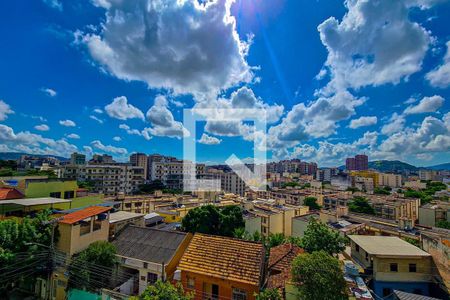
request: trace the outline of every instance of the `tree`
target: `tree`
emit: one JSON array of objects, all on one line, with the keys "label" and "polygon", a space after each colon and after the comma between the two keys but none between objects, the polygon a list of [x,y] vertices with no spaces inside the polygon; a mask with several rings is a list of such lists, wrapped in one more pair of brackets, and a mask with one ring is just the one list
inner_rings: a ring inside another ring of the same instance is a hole
[{"label": "tree", "polygon": [[277,233],[273,234],[269,234],[267,241],[267,246],[268,248],[272,248],[280,245],[284,243],[285,243],[286,239],[284,235],[281,233]]},{"label": "tree", "polygon": [[350,202],[348,206],[350,211],[353,212],[369,214],[374,215],[375,211],[366,198],[359,196],[356,197],[355,196],[351,202]]},{"label": "tree", "polygon": [[382,188],[378,187],[374,188],[374,194],[385,195],[390,195],[390,190],[387,189],[387,187]]},{"label": "tree", "polygon": [[219,208],[216,206],[210,205],[206,205],[191,209],[182,221],[182,227],[184,231],[193,233],[197,232],[201,233],[234,237],[236,228],[243,228],[245,225],[242,214],[242,209],[238,206],[227,206],[223,208]]},{"label": "tree", "polygon": [[275,288],[273,289],[266,289],[262,291],[259,294],[255,294],[255,299],[258,300],[281,300],[280,292],[276,289]]},{"label": "tree", "polygon": [[313,197],[306,197],[304,200],[304,205],[309,207],[310,210],[318,210],[322,207],[321,206],[317,204],[317,198]]},{"label": "tree", "polygon": [[175,286],[167,282],[163,282],[159,280],[153,285],[149,285],[144,292],[140,295],[138,299],[147,300],[188,300],[193,299],[193,293],[185,293],[181,284],[178,284]]},{"label": "tree", "polygon": [[115,267],[117,263],[116,250],[115,246],[109,242],[105,241],[98,241],[91,244],[84,250],[72,258],[72,260],[68,267],[69,275],[69,279],[68,288],[78,288],[82,289],[95,290],[95,287],[105,287],[109,285],[113,276]]},{"label": "tree", "polygon": [[147,184],[142,184],[138,186],[139,192],[147,194],[152,193],[157,190],[163,190],[167,187],[163,184],[163,182],[159,180],[153,180],[151,183]]},{"label": "tree", "polygon": [[301,240],[300,244],[303,249],[308,252],[311,253],[315,251],[324,251],[331,255],[339,253],[343,251],[347,242],[347,238],[343,237],[337,232],[329,229],[327,225],[320,222],[313,218],[310,218],[308,225],[303,238]]},{"label": "tree", "polygon": [[295,258],[292,264],[292,278],[298,290],[301,299],[328,300],[340,300],[349,299],[346,290],[346,284],[338,260],[323,251],[302,254]]},{"label": "tree", "polygon": [[450,222],[446,220],[439,220],[441,221],[436,222],[436,227],[448,229],[450,230]]}]

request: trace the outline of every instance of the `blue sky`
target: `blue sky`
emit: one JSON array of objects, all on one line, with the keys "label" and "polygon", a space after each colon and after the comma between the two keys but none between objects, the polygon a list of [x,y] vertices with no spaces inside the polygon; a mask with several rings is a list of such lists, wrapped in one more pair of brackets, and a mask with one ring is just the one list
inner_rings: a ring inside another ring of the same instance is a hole
[{"label": "blue sky", "polygon": [[346,156],[364,152],[372,159],[398,159],[422,166],[450,162],[450,42],[450,0],[367,0],[335,1],[279,0],[155,1],[150,0],[32,1],[3,1],[0,5],[0,32],[2,39],[0,50],[0,151],[15,151],[68,156],[73,151],[111,154],[123,162],[131,152],[159,153],[181,157],[183,153],[183,108],[264,108],[268,114],[268,130],[261,137],[250,130],[246,122],[207,121],[197,125],[197,159],[206,162],[224,162],[232,152],[242,159],[252,156],[254,148],[266,149],[270,159],[298,158],[318,162],[320,166],[342,165]]}]

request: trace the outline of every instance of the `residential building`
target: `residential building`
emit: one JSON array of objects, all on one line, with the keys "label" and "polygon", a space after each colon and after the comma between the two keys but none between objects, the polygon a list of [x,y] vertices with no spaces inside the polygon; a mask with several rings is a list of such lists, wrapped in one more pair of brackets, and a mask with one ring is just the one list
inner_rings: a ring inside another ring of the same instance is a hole
[{"label": "residential building", "polygon": [[98,164],[76,165],[68,165],[62,167],[62,175],[64,178],[68,178],[79,181],[85,181],[93,183],[92,192],[101,193],[107,196],[116,196],[120,194],[128,195],[138,190],[139,185],[144,184],[144,169],[141,167],[132,166],[129,164],[123,164],[118,163],[114,164]]},{"label": "residential building", "polygon": [[450,222],[450,203],[445,201],[434,201],[431,203],[425,204],[419,208],[419,224],[421,225],[435,227],[437,222],[442,221],[446,221]]},{"label": "residential building", "polygon": [[393,188],[398,188],[402,187],[402,176],[398,174],[384,173],[379,173],[378,180],[378,185],[381,186],[385,186]]},{"label": "residential building", "polygon": [[400,290],[417,294],[429,295],[430,289],[432,267],[431,260],[431,255],[417,247],[397,237],[350,235],[351,247],[351,257],[364,269],[367,276],[372,279],[372,286],[374,293],[382,297],[390,296],[394,290]]},{"label": "residential building", "polygon": [[432,256],[433,264],[432,272],[433,280],[437,285],[442,292],[443,299],[450,294],[450,230],[446,230],[442,229],[442,230],[430,232],[421,232],[421,236],[422,246],[423,250],[430,254]]},{"label": "residential building", "polygon": [[307,214],[310,209],[306,206],[276,205],[271,205],[264,201],[255,201],[251,202],[244,203],[244,210],[245,230],[251,234],[258,232],[267,238],[271,234],[281,233],[285,236],[292,236],[292,219],[295,217]]},{"label": "residential building", "polygon": [[321,169],[318,169],[316,172],[316,180],[321,181],[331,182],[331,178],[339,173],[339,170],[336,168],[325,168]]},{"label": "residential building", "polygon": [[352,171],[356,170],[357,171],[361,171],[368,170],[368,156],[363,154],[359,154],[352,158],[352,157],[346,159],[346,168],[348,171]]},{"label": "residential building", "polygon": [[442,176],[440,175],[439,171],[431,170],[419,170],[419,179],[425,181],[440,181],[442,180]]},{"label": "residential building", "polygon": [[107,241],[109,236],[109,215],[110,207],[98,206],[91,206],[65,215],[62,218],[58,223],[58,227],[60,235],[56,247],[60,251],[64,252],[70,256],[87,248],[92,243],[96,241]]},{"label": "residential building", "polygon": [[337,175],[331,176],[331,186],[337,189],[337,190],[344,191],[348,189],[350,187],[352,187],[352,177],[347,174],[339,174]]},{"label": "residential building", "polygon": [[98,154],[94,154],[92,158],[89,162],[91,164],[111,164],[116,163],[115,161],[111,155],[103,154],[102,155]]},{"label": "residential building", "polygon": [[[371,181],[365,181],[364,183],[368,182],[366,183],[369,185],[368,187],[372,186],[373,188],[371,190],[379,185],[379,173],[374,171],[370,171],[364,170],[366,171],[354,171],[350,172],[350,174],[353,178],[353,185],[354,187],[357,181],[356,177],[368,178],[372,179],[371,182],[372,183],[368,183]],[[361,178],[358,180],[362,180]]]},{"label": "residential building", "polygon": [[212,299],[255,300],[255,293],[259,292],[262,286],[265,262],[265,252],[264,247],[261,243],[248,241],[225,237],[200,234],[195,234],[191,241],[180,262],[179,267],[181,271],[181,282],[186,292],[195,291],[195,300]]},{"label": "residential building", "polygon": [[72,165],[84,165],[86,162],[86,155],[75,152],[71,154],[70,163]]},{"label": "residential building", "polygon": [[145,225],[144,214],[128,212],[124,211],[118,211],[110,214],[109,223],[109,235],[112,239],[116,234],[120,232],[126,227],[130,225],[134,225],[140,227],[144,227]]},{"label": "residential building", "polygon": [[292,281],[291,268],[293,260],[300,254],[304,253],[303,249],[293,244],[287,243],[289,244],[284,244],[271,248],[269,257],[268,268],[268,272],[267,289],[276,289],[282,293],[282,299],[291,300],[299,299],[298,294],[297,296],[298,291]]},{"label": "residential building", "polygon": [[426,183],[419,180],[415,180],[413,181],[408,181],[404,183],[404,187],[406,188],[410,188],[416,190],[425,189],[426,187]]},{"label": "residential building", "polygon": [[23,198],[24,196],[22,193],[14,188],[2,187],[0,187],[0,200],[4,200],[17,199]]},{"label": "residential building", "polygon": [[149,170],[148,161],[148,157],[146,154],[142,153],[135,153],[131,155],[129,160],[132,166],[142,167],[144,170],[144,176],[145,180],[149,180],[148,172]]},{"label": "residential building", "polygon": [[219,173],[221,185],[221,189],[226,192],[236,194],[242,196],[246,195],[245,194],[246,186],[244,180],[241,179],[238,175],[233,172],[230,172],[226,173]]},{"label": "residential building", "polygon": [[256,198],[267,199],[272,200],[270,199],[276,200],[278,204],[284,204],[295,205],[299,206],[303,205],[303,202],[306,197],[316,197],[318,205],[322,205],[323,196],[322,189],[313,187],[311,188],[307,188],[303,189],[293,188],[277,189],[262,191],[255,192]]},{"label": "residential building", "polygon": [[20,217],[28,215],[48,209],[59,209],[57,210],[65,209],[71,205],[71,200],[60,199],[56,198],[43,197],[41,198],[34,198],[2,200],[0,202],[0,218],[5,217],[11,216],[15,216]]},{"label": "residential building", "polygon": [[172,281],[176,268],[192,237],[192,234],[176,231],[167,231],[151,228],[133,226],[129,226],[119,233],[112,242],[117,250],[117,255],[121,262],[121,267],[128,270],[133,275],[128,284],[122,285],[119,289],[120,292],[130,295],[137,290],[140,295],[147,286],[153,284],[158,280],[165,280]]},{"label": "residential building", "polygon": [[373,178],[369,178],[360,176],[352,176],[352,186],[360,191],[364,191],[364,192],[372,194],[374,190],[374,186],[375,186]]}]

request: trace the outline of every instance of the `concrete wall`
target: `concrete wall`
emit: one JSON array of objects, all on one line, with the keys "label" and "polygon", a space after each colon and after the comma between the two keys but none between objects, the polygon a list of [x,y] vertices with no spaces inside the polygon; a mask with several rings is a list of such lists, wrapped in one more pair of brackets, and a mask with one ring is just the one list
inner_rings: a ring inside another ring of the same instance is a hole
[{"label": "concrete wall", "polygon": [[306,230],[307,229],[308,221],[303,219],[298,219],[294,218],[293,220],[292,218],[292,236],[295,237],[303,237]]},{"label": "concrete wall", "polygon": [[[374,267],[374,276],[375,280],[381,281],[392,282],[427,282],[431,281],[431,257],[402,258],[397,257],[391,258],[387,258],[373,257]],[[390,264],[395,262],[398,266],[398,272],[390,272]],[[409,264],[416,264],[416,272],[409,272]]]},{"label": "concrete wall", "polygon": [[56,181],[48,180],[50,181],[34,182],[28,182],[25,191],[25,197],[30,198],[49,197],[50,193],[57,192],[61,192],[61,197],[59,198],[64,198],[64,192],[69,191],[74,192],[74,197],[76,197],[76,191],[78,188],[77,181],[60,181],[54,180]]},{"label": "concrete wall", "polygon": [[257,230],[260,234],[261,232],[261,217],[257,216],[249,218],[247,218],[245,220],[245,231],[246,231],[251,234],[254,234]]}]

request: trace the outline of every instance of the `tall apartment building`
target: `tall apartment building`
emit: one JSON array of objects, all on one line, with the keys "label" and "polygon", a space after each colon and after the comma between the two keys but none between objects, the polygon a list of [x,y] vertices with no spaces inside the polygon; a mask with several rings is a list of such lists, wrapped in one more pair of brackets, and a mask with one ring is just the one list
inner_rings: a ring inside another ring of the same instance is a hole
[{"label": "tall apartment building", "polygon": [[352,157],[346,159],[346,169],[349,171],[354,171],[352,170],[361,171],[368,170],[368,156],[363,154],[358,154],[360,155],[356,155],[353,159]]},{"label": "tall apartment building", "polygon": [[290,160],[284,160],[277,162],[272,162],[267,164],[266,167],[267,172],[276,173],[299,173],[303,175],[315,175],[317,170],[317,164],[313,163],[303,162],[298,159],[294,159]]},{"label": "tall apartment building", "polygon": [[107,196],[116,196],[122,193],[128,195],[138,190],[139,185],[144,184],[144,169],[141,167],[132,166],[129,164],[89,164],[85,165],[68,165],[61,167],[61,177],[81,181],[88,181],[93,183],[93,192],[101,193]]},{"label": "tall apartment building", "polygon": [[[164,156],[158,154],[154,154],[148,156],[148,176],[150,180],[159,180],[163,183],[170,188],[177,189],[183,189],[183,180],[185,176],[189,177],[193,176],[197,177],[205,174],[205,164],[196,164],[195,168],[191,162],[187,162],[178,159],[174,157]],[[183,168],[185,163],[189,168]],[[195,174],[191,174],[192,170],[194,170]]]},{"label": "tall apartment building", "polygon": [[71,154],[70,163],[72,165],[84,165],[86,162],[86,155],[75,152]]},{"label": "tall apartment building", "polygon": [[147,155],[143,153],[135,153],[131,155],[129,160],[130,160],[131,165],[134,166],[142,167],[144,170],[144,176],[145,180],[148,180],[149,179],[148,174],[149,169],[148,165],[148,161],[149,159]]},{"label": "tall apartment building", "polygon": [[316,172],[316,180],[321,181],[326,181],[331,182],[331,180],[332,176],[337,175],[339,172],[340,171],[336,168],[325,168],[323,169],[318,169]]},{"label": "tall apartment building", "polygon": [[242,196],[246,195],[245,194],[246,186],[244,181],[236,174],[231,172],[227,173],[221,173],[219,174],[221,183],[221,189],[226,192],[236,194]]},{"label": "tall apartment building", "polygon": [[94,164],[110,164],[115,163],[112,156],[111,155],[103,154],[94,154],[92,158],[89,162],[89,163]]},{"label": "tall apartment building", "polygon": [[378,185],[381,186],[387,186],[393,188],[398,188],[402,186],[402,176],[397,174],[379,173],[378,180]]}]

